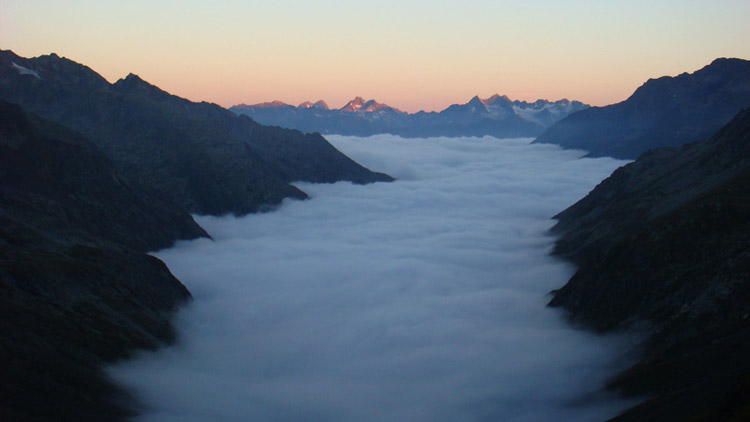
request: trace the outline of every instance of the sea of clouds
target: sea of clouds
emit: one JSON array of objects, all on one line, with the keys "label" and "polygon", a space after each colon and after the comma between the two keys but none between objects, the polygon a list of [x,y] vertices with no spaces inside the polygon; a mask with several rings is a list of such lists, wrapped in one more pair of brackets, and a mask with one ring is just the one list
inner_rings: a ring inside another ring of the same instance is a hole
[{"label": "sea of clouds", "polygon": [[583,153],[530,143],[530,139],[461,138],[404,139],[388,135],[365,138],[330,136],[329,140],[346,154],[373,170],[387,172],[399,181],[361,186],[344,183],[322,185],[298,184],[312,199],[286,202],[274,212],[243,217],[197,218],[214,238],[185,242],[156,254],[193,293],[195,301],[177,314],[178,344],[109,368],[115,379],[132,390],[142,404],[143,421],[601,421],[629,404],[600,392],[605,379],[623,367],[630,340],[618,337],[599,337],[570,327],[559,312],[545,307],[550,290],[561,287],[573,272],[572,266],[549,256],[553,240],[548,233],[552,216],[580,198],[623,162],[607,158],[581,159]]}]

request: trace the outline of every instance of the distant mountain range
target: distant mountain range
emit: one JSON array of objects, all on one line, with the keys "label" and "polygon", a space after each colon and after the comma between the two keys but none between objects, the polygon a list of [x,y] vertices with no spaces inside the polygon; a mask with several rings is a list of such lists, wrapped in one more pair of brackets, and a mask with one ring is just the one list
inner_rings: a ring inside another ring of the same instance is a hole
[{"label": "distant mountain range", "polygon": [[684,73],[675,77],[666,76],[648,81],[640,87],[625,101],[605,107],[593,107],[570,115],[556,123],[539,136],[535,142],[557,144],[564,147],[589,151],[589,156],[610,156],[618,158],[635,159],[646,150],[662,146],[675,146],[708,137],[732,119],[739,110],[750,105],[750,60],[721,58],[693,73]]},{"label": "distant mountain range", "polygon": [[495,94],[485,100],[475,96],[467,104],[454,104],[439,112],[429,112],[407,113],[379,102],[356,97],[340,109],[330,109],[324,101],[304,102],[296,107],[279,101],[250,105],[237,105],[229,108],[236,113],[247,115],[262,124],[296,129],[307,132],[361,136],[386,133],[408,137],[460,136],[531,137],[537,136],[554,123],[572,113],[590,107],[578,101],[561,100],[553,102],[541,100],[531,103],[523,101],[511,101],[508,97]]}]

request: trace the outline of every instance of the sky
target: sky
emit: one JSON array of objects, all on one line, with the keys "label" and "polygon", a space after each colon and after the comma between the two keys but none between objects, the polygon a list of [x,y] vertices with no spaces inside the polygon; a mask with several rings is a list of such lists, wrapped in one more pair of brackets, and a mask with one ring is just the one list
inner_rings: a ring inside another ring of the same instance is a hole
[{"label": "sky", "polygon": [[286,200],[277,211],[241,217],[199,217],[198,221],[214,238],[183,242],[157,254],[193,294],[194,301],[177,313],[178,344],[110,367],[108,372],[134,392],[145,412],[138,422],[269,421],[305,422],[394,421],[426,422],[481,421],[530,422],[545,421],[602,421],[630,405],[599,390],[605,381],[628,363],[623,357],[633,346],[632,338],[598,336],[569,325],[558,311],[545,307],[550,290],[561,287],[572,274],[573,266],[548,255],[553,241],[547,230],[553,223],[550,217],[574,202],[623,162],[609,158],[579,159],[585,153],[543,144],[529,144],[530,139],[456,138],[402,139],[389,134],[363,138],[332,136],[328,139],[340,150],[366,166],[399,178],[395,183],[298,185],[312,197],[307,201]]},{"label": "sky", "polygon": [[454,103],[465,103],[476,94],[485,99],[495,93],[522,100],[569,98],[600,106],[622,101],[649,78],[695,71],[718,57],[750,58],[750,2],[745,0],[573,1],[531,0],[526,1],[404,0],[359,1],[319,0],[129,1],[95,0],[0,0],[0,47],[26,57],[56,53],[93,68],[112,83],[131,72],[172,93],[196,101],[211,101],[223,106],[279,100],[294,104],[321,99],[338,108],[357,95],[377,100],[406,111],[440,110]]}]

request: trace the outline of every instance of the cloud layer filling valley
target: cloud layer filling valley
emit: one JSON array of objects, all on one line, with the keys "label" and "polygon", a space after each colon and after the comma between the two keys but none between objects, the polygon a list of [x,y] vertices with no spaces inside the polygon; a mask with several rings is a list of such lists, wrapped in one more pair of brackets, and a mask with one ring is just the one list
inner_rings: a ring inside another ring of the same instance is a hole
[{"label": "cloud layer filling valley", "polygon": [[197,218],[215,239],[185,242],[157,254],[193,293],[195,301],[178,314],[179,340],[177,345],[110,368],[116,379],[134,390],[144,405],[143,421],[490,421],[603,420],[617,412],[625,404],[597,393],[600,386],[617,369],[626,339],[601,338],[570,328],[558,312],[544,307],[548,292],[563,285],[574,269],[548,255],[553,240],[545,232],[554,222],[549,218],[581,197],[623,162],[607,159],[580,159],[580,153],[546,145],[529,145],[529,140],[465,139],[404,139],[386,135],[367,138],[330,136],[330,142],[362,164],[400,179],[396,182],[358,186],[347,183],[323,185],[298,184],[312,199],[286,202],[274,212],[237,218]]}]

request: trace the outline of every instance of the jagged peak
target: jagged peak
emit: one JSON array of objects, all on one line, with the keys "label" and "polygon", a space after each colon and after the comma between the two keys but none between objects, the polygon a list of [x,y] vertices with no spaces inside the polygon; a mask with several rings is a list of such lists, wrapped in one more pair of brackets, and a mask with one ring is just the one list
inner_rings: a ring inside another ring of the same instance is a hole
[{"label": "jagged peak", "polygon": [[10,56],[11,58],[16,60],[21,59],[22,59],[22,57],[16,54],[16,53],[9,49],[6,50],[0,49],[0,57],[6,56]]},{"label": "jagged peak", "polygon": [[379,111],[384,110],[392,110],[400,113],[401,111],[383,103],[381,103],[373,99],[365,100],[361,97],[357,96],[343,107],[340,110],[344,112],[351,112],[370,113]]},{"label": "jagged peak", "polygon": [[373,100],[369,100],[362,106],[361,111],[366,112],[374,112],[385,109],[389,109],[392,108],[385,104],[377,102],[378,101]]},{"label": "jagged peak", "polygon": [[322,100],[315,101],[317,102],[306,101],[302,103],[297,106],[298,109],[307,109],[312,108],[328,110],[329,109],[327,104]]},{"label": "jagged peak", "polygon": [[126,81],[141,82],[145,82],[141,77],[136,74],[131,72],[123,79]]},{"label": "jagged peak", "polygon": [[118,80],[114,84],[114,86],[130,87],[143,86],[147,86],[156,88],[156,87],[142,79],[141,77],[133,73],[129,73],[127,76]]},{"label": "jagged peak", "polygon": [[476,94],[466,105],[481,109],[482,110],[486,110],[485,104],[484,103]]},{"label": "jagged peak", "polygon": [[501,96],[497,93],[486,99],[480,99],[481,102],[486,106],[493,105],[497,103],[498,101],[502,101],[507,103],[511,103],[512,101],[505,95]]},{"label": "jagged peak", "polygon": [[123,92],[138,92],[145,93],[153,97],[172,97],[172,95],[158,87],[146,81],[136,74],[134,73],[129,73],[125,78],[121,78],[112,85],[114,88]]},{"label": "jagged peak", "polygon": [[[233,106],[232,108],[271,108],[294,107],[292,105],[279,100],[274,100],[272,101],[253,104],[249,104],[243,103]],[[299,105],[302,107],[304,103]]]},{"label": "jagged peak", "polygon": [[272,100],[274,101],[258,103],[248,107],[263,108],[274,108],[289,107],[293,107],[293,106],[289,104],[279,100]]},{"label": "jagged peak", "polygon": [[358,111],[362,108],[365,103],[365,101],[362,97],[358,96],[356,96],[356,97],[347,103],[341,110],[341,111],[350,112],[354,112]]},{"label": "jagged peak", "polygon": [[56,53],[52,53],[29,58],[19,56],[10,50],[0,50],[0,63],[10,66],[23,75],[31,75],[39,79],[64,84],[90,84],[93,86],[102,87],[110,85],[107,80],[87,66],[64,57],[60,57]]},{"label": "jagged peak", "polygon": [[263,103],[269,106],[276,107],[289,106],[290,104],[284,102],[279,100],[274,100],[269,103]]},{"label": "jagged peak", "polygon": [[551,101],[545,98],[541,98],[531,102],[519,100],[512,101],[512,104],[519,106],[526,106],[541,107],[547,105],[555,105],[559,106],[576,105],[588,107],[590,106],[588,105],[576,100],[570,100],[567,98],[562,98],[557,100]]}]

